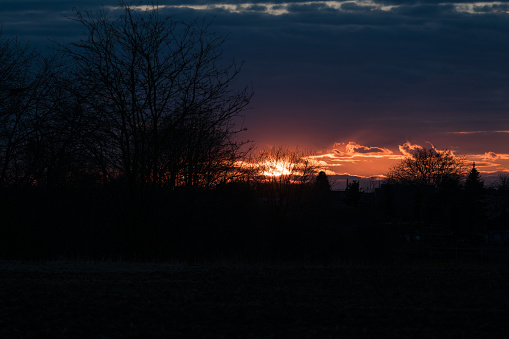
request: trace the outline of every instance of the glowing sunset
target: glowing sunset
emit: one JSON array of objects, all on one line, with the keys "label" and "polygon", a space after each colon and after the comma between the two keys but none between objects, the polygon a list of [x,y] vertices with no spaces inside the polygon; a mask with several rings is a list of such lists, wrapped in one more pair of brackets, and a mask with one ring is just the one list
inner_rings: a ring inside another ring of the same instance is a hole
[{"label": "glowing sunset", "polygon": [[[507,54],[508,22],[507,5],[502,2],[471,2],[451,1],[426,4],[374,0],[370,1],[242,2],[218,2],[204,3],[159,1],[160,12],[184,18],[200,16],[213,17],[215,30],[229,35],[229,39],[225,46],[225,57],[245,61],[239,83],[252,83],[255,95],[241,122],[248,130],[240,137],[253,140],[258,149],[275,145],[297,146],[310,150],[330,174],[349,175],[364,177],[384,175],[390,165],[405,155],[399,148],[406,144],[432,145],[438,149],[448,149],[477,163],[480,171],[487,177],[509,169],[507,146],[509,142],[507,111],[509,104],[509,88]],[[30,10],[14,1],[4,1],[0,6],[4,37],[17,37],[37,48],[43,48],[52,40],[70,40],[79,33],[79,27],[63,17],[72,15],[65,0],[42,6],[34,3]],[[86,8],[98,8],[102,2],[87,1]],[[43,14],[37,17],[29,16],[34,9]],[[113,2],[104,4],[107,10],[114,10]]]},{"label": "glowing sunset", "polygon": [[[396,149],[392,150],[385,148],[369,146],[362,146],[353,142],[335,144],[331,150],[322,152],[309,158],[315,160],[317,165],[326,170],[329,175],[339,175],[356,176],[364,178],[378,178],[383,179],[389,168],[405,157],[411,156],[410,150],[425,147],[429,148],[435,146],[430,143],[426,143],[422,145],[413,144],[406,142]],[[509,164],[509,154],[497,154],[493,152],[486,152],[483,154],[462,154],[457,151],[453,153],[458,156],[464,156],[468,163],[476,163],[478,168],[482,172],[489,182],[496,179],[499,174],[508,172]]]},{"label": "glowing sunset", "polygon": [[263,175],[270,176],[275,176],[288,175],[292,173],[291,168],[294,165],[290,164],[286,164],[282,162],[266,162],[266,163],[259,164],[264,168],[266,169],[262,172]]},{"label": "glowing sunset", "polygon": [[444,337],[503,338],[509,333],[507,311],[509,268],[509,1],[422,0],[271,0],[86,0],[0,0],[0,292],[2,307],[0,338],[66,336],[70,337],[243,338],[343,338]]}]

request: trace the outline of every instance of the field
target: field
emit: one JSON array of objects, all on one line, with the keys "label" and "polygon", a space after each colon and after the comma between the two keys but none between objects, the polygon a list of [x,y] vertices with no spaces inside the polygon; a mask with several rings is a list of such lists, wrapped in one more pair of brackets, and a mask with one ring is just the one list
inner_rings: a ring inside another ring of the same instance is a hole
[{"label": "field", "polygon": [[324,266],[300,264],[275,265],[219,263],[205,264],[62,261],[29,262],[0,261],[0,338],[60,337],[115,338],[137,337],[206,338],[342,338],[346,337],[365,338],[381,337],[402,338],[507,338],[509,334],[509,267],[480,267],[436,264],[429,266],[352,265],[342,264]]}]

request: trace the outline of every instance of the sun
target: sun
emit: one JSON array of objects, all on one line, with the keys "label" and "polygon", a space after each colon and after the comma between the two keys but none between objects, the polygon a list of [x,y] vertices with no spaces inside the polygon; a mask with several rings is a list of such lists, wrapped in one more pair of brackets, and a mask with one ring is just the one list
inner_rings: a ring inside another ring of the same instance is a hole
[{"label": "sun", "polygon": [[291,169],[293,168],[292,164],[284,161],[272,161],[268,160],[259,164],[260,168],[264,169],[263,170],[262,174],[265,176],[269,176],[276,177],[284,175],[288,175],[295,174],[295,171]]}]

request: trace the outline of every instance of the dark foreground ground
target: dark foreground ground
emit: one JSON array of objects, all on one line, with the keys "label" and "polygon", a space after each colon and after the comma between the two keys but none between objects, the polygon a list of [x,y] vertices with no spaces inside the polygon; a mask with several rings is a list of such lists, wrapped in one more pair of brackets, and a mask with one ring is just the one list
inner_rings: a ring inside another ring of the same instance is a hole
[{"label": "dark foreground ground", "polygon": [[343,338],[347,337],[364,338],[384,337],[397,338],[509,338],[509,267],[475,267],[444,265],[391,266],[377,265],[332,265],[325,267],[313,265],[267,265],[205,264],[201,265],[55,261],[51,262],[30,262],[0,261],[0,338],[54,337],[123,338],[129,337],[208,338]]}]

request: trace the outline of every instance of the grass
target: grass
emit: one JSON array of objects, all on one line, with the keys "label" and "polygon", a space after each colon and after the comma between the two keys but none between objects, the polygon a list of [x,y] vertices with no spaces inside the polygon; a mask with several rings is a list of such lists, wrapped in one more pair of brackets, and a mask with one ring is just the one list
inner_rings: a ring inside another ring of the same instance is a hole
[{"label": "grass", "polygon": [[447,263],[413,265],[409,264],[333,263],[321,265],[302,262],[258,263],[223,260],[206,262],[175,261],[171,262],[89,261],[76,259],[49,261],[0,261],[0,337],[100,337],[109,338],[142,337],[203,338],[234,337],[277,337],[316,338],[390,336],[394,338],[413,337],[449,337],[504,338],[509,334],[509,327],[507,323],[509,267],[487,267],[463,265],[451,266]]}]

